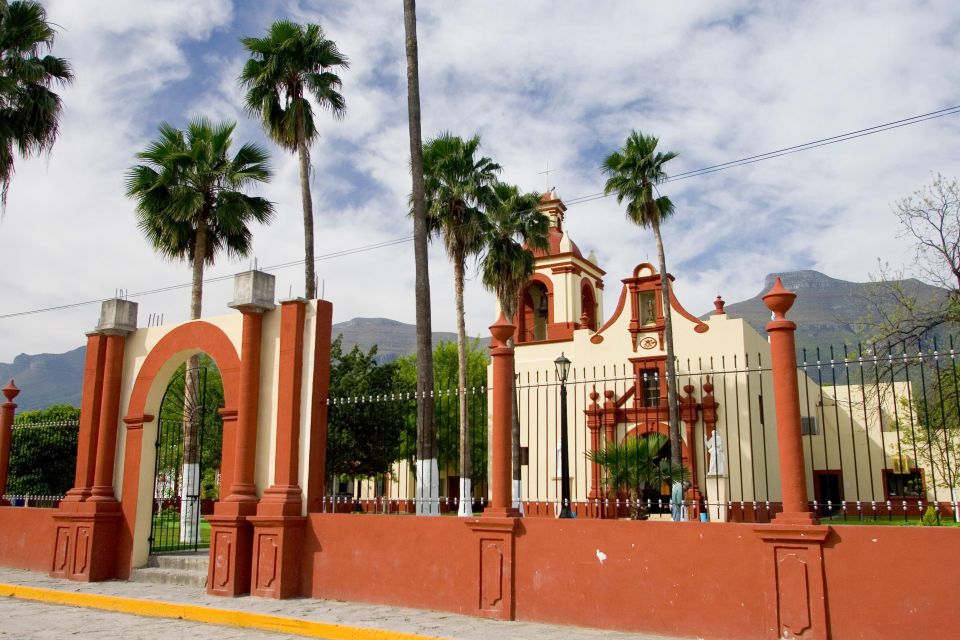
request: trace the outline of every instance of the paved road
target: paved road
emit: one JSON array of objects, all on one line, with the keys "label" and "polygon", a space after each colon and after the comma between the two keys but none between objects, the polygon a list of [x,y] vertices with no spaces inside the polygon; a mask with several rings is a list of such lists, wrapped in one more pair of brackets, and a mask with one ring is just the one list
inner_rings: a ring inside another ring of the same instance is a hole
[{"label": "paved road", "polygon": [[26,601],[12,598],[0,598],[0,638],[22,640],[61,640],[67,638],[89,639],[162,640],[279,640],[298,637],[249,629],[233,628],[171,619],[153,618],[96,610]]},{"label": "paved road", "polygon": [[[97,583],[83,583],[58,580],[37,572],[0,568],[0,583],[164,602],[196,605],[234,611],[243,611],[355,627],[416,634],[454,640],[667,640],[658,636],[524,622],[503,622],[441,612],[387,606],[312,599],[276,600],[252,597],[226,598],[211,596],[194,587],[113,581]],[[152,618],[0,597],[0,638],[76,638],[84,640],[104,638],[143,638],[147,640],[168,640],[214,638],[219,640],[292,638],[297,636],[163,618]]]}]

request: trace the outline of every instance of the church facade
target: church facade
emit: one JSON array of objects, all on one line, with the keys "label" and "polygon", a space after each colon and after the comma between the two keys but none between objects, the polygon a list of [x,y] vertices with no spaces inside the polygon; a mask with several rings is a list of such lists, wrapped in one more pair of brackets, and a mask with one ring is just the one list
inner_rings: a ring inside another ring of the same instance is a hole
[{"label": "church facade", "polygon": [[[603,305],[607,275],[592,252],[586,258],[564,227],[565,205],[555,193],[546,193],[540,206],[550,219],[549,250],[536,254],[535,271],[520,295],[515,318],[515,362],[521,453],[521,479],[514,487],[527,515],[554,515],[560,510],[561,474],[559,383],[554,362],[562,355],[573,363],[566,382],[571,503],[580,517],[624,516],[629,495],[606,482],[608,470],[590,459],[590,453],[633,436],[669,432],[661,276],[653,264],[642,263],[616,282],[614,312],[604,318]],[[678,392],[682,461],[692,485],[685,496],[693,516],[704,510],[712,520],[767,521],[780,507],[780,484],[769,342],[744,320],[728,316],[718,295],[713,313],[703,321],[687,311],[674,294],[670,298]],[[901,509],[914,514],[935,499],[955,511],[955,492],[906,450],[900,436],[913,420],[896,409],[910,394],[910,381],[853,385],[849,375],[828,385],[816,371],[798,367],[808,491],[823,516],[837,514],[841,509],[869,515]],[[670,484],[653,479],[643,497],[652,512],[668,512]],[[669,459],[669,443],[659,455]]]}]

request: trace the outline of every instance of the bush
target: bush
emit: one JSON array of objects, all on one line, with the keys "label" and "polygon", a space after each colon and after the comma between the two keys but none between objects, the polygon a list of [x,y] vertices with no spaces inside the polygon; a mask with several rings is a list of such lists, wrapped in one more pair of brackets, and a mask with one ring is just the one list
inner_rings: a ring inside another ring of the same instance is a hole
[{"label": "bush", "polygon": [[921,526],[939,526],[939,518],[933,506],[931,505],[927,507],[927,508],[921,519]]}]

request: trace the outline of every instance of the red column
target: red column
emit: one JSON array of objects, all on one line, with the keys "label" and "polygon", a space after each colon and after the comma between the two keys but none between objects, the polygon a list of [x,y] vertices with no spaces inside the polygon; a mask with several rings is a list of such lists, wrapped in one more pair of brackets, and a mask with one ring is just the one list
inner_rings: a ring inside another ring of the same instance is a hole
[{"label": "red column", "polygon": [[85,360],[78,442],[77,458],[74,487],[67,492],[64,502],[81,502],[90,496],[94,478],[96,449],[98,436],[103,382],[103,370],[105,358],[105,335],[91,332],[88,337]]},{"label": "red column", "polygon": [[327,431],[327,401],[329,393],[331,340],[332,336],[332,305],[329,301],[315,300],[316,307],[311,408],[308,459],[307,469],[308,473],[306,492],[308,513],[320,512],[323,508],[326,475],[325,470]]},{"label": "red column", "polygon": [[235,450],[233,469],[233,481],[226,502],[257,502],[254,478],[259,403],[260,371],[262,327],[263,312],[256,310],[243,310],[243,318],[241,348],[241,367],[239,385],[239,396],[240,400],[236,425]]},{"label": "red column", "polygon": [[483,512],[483,517],[519,517],[519,511],[512,506],[512,471],[511,458],[512,442],[511,438],[512,418],[512,387],[514,352],[512,347],[508,346],[507,341],[514,331],[514,327],[502,314],[497,322],[489,328],[493,337],[491,348],[492,372],[492,431],[491,482],[491,503]]},{"label": "red column", "polygon": [[214,514],[206,517],[211,526],[210,557],[207,584],[207,592],[214,595],[235,596],[249,593],[251,581],[253,534],[249,518],[256,513],[258,499],[255,484],[256,443],[258,423],[261,349],[263,309],[239,307],[243,317],[238,402],[234,429],[228,429],[229,414],[224,410],[224,452],[232,440],[233,452],[232,461],[223,472],[230,482],[230,495],[215,504]]},{"label": "red column", "polygon": [[785,314],[794,303],[796,295],[785,288],[778,276],[770,291],[763,298],[765,304],[774,314],[774,318],[766,326],[771,346],[771,362],[776,413],[783,511],[775,516],[775,522],[783,524],[816,524],[817,520],[808,507],[802,444],[798,381],[795,350],[795,323],[786,319]]},{"label": "red column", "polygon": [[247,518],[253,526],[253,562],[251,574],[251,594],[259,596],[282,598],[300,595],[300,566],[302,562],[301,549],[306,518],[301,515],[302,503],[299,482],[299,453],[304,337],[306,302],[302,300],[282,301],[279,358],[277,414],[275,446],[275,460],[273,484],[265,490],[257,509],[257,515]]},{"label": "red column", "polygon": [[106,346],[104,362],[102,396],[96,454],[96,463],[91,501],[115,501],[113,481],[121,384],[125,341],[125,335],[119,334],[105,335]]},{"label": "red column", "polygon": [[1,390],[7,401],[0,406],[0,505],[8,504],[3,499],[7,486],[9,466],[9,460],[12,437],[12,427],[16,405],[13,401],[20,391],[11,379],[7,386]]},{"label": "red column", "polygon": [[278,487],[288,487],[296,489],[297,515],[299,515],[300,489],[298,484],[299,466],[300,414],[303,360],[305,308],[305,300],[282,301],[278,385],[277,430],[276,437],[274,485]]}]

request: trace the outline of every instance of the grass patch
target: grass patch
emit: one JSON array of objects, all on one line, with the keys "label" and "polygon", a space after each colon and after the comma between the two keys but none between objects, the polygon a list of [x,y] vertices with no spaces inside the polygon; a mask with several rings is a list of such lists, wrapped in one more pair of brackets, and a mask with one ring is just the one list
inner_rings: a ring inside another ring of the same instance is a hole
[{"label": "grass patch", "polygon": [[199,525],[199,542],[195,545],[190,543],[180,542],[180,523],[178,514],[158,514],[153,517],[151,532],[151,538],[150,553],[156,553],[187,550],[197,548],[208,548],[210,544],[210,524],[202,516]]}]

